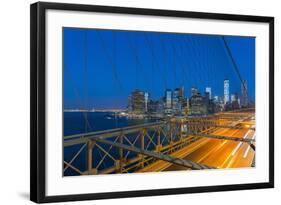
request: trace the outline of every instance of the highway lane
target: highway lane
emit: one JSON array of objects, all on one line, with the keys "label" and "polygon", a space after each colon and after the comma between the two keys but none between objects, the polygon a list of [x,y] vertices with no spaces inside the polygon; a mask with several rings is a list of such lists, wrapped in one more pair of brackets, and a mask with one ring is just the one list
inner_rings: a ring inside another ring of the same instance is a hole
[{"label": "highway lane", "polygon": [[[174,153],[171,154],[171,156],[185,159],[189,159],[194,161],[200,163],[210,160],[210,156],[211,156],[215,153],[219,154],[225,150],[221,149],[226,145],[231,144],[231,143],[235,145],[239,143],[240,142],[235,142],[227,140],[223,140],[206,138],[201,138],[195,142]],[[141,172],[161,171],[165,170],[167,171],[170,170],[185,170],[186,168],[181,166],[173,165],[170,164],[170,163],[159,160],[154,163],[145,167],[137,172]],[[218,135],[233,136],[237,137],[237,133],[240,132],[244,133],[246,130],[240,131],[242,130],[233,130],[222,128],[218,128],[212,133]],[[221,157],[220,161],[225,159]]]},{"label": "highway lane", "polygon": [[[200,161],[200,163],[205,164],[212,164],[212,166],[219,168],[224,168],[228,167],[229,162],[232,160],[233,156],[236,156],[236,152],[240,149],[240,146],[245,143],[227,140],[222,140],[222,142],[218,142],[217,144],[218,149],[215,150],[208,155],[204,160]],[[245,137],[247,133],[247,129],[243,129],[239,130],[235,130],[233,131],[228,130],[226,135],[230,136],[241,137]],[[250,166],[250,161],[249,164]]]},{"label": "highway lane", "polygon": [[[205,138],[202,138],[197,141],[170,155],[174,157],[182,158],[213,167],[222,168],[226,168],[251,167],[252,162],[255,154],[255,151],[250,147],[248,143],[239,142],[235,141]],[[255,137],[255,131],[250,129],[246,126],[243,128],[238,129],[222,128],[217,128],[210,134],[217,135],[230,136],[234,137],[245,138],[251,138],[251,139]],[[188,168],[177,165],[174,165],[169,163],[158,160],[154,163],[138,171],[141,172],[164,171],[186,170]],[[248,117],[241,121],[246,121],[250,119]]]},{"label": "highway lane", "polygon": [[[223,168],[227,166],[228,165],[228,161],[231,157],[231,153],[240,142],[232,141],[228,140],[212,139],[203,139],[203,140],[208,142],[206,143],[183,158],[186,159],[191,160],[196,162],[214,167]],[[211,134],[228,136],[243,137],[243,135],[248,131],[245,129],[233,129],[221,128]],[[180,166],[172,165],[171,166],[164,170],[167,170],[165,171],[180,170],[185,170],[186,168]]]},{"label": "highway lane", "polygon": [[[249,144],[246,143],[227,140],[209,139],[207,143],[202,146],[186,156],[184,159],[192,160],[192,161],[214,167],[221,168],[227,168],[250,167],[255,154],[255,151],[251,148]],[[239,129],[235,129],[221,128],[212,133],[213,134],[228,136],[232,136],[242,138],[249,138],[253,139],[255,136],[255,131],[251,130],[247,128]],[[171,170],[183,170],[187,168],[178,166],[172,165],[166,169],[166,171]]]},{"label": "highway lane", "polygon": [[[227,168],[249,167],[249,161],[250,163],[253,159],[255,154],[255,151],[251,148],[249,144],[245,143],[243,143],[239,149],[237,151],[232,158],[228,163]],[[251,130],[247,138],[255,139],[255,132]]]},{"label": "highway lane", "polygon": [[[211,140],[206,138],[202,138],[198,140],[189,145],[188,145],[181,149],[171,154],[170,155],[174,157],[181,158],[183,158],[194,151],[210,141]],[[138,172],[147,172],[158,171],[162,171],[166,169],[171,166],[171,164],[167,162],[159,160],[157,160],[157,161],[137,171]]]}]

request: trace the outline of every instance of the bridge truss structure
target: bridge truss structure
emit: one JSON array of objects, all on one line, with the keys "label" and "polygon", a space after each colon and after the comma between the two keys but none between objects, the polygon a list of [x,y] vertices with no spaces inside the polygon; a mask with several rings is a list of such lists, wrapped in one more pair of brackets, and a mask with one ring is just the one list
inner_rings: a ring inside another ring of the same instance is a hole
[{"label": "bridge truss structure", "polygon": [[[63,170],[64,174],[69,168],[78,175],[110,174],[113,173],[130,173],[138,171],[158,160],[166,161],[172,164],[183,166],[187,169],[192,169],[196,170],[203,169],[214,169],[217,167],[212,167],[192,161],[175,157],[171,154],[202,138],[212,138],[224,140],[232,140],[250,144],[251,148],[255,150],[255,139],[242,138],[218,135],[211,134],[214,130],[221,127],[231,129],[242,129],[246,123],[245,120],[249,119],[249,113],[232,113],[223,113],[217,116],[196,117],[188,118],[182,117],[165,119],[157,122],[114,129],[86,133],[68,136],[64,136],[64,149],[70,149],[75,150],[72,155],[72,159],[64,159]],[[84,158],[85,169],[81,169],[81,166],[75,166],[75,161],[80,157]]]}]

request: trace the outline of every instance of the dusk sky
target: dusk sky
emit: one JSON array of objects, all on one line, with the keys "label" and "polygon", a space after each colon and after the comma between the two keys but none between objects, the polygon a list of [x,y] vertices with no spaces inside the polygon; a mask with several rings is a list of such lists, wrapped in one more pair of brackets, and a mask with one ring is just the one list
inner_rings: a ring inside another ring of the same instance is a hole
[{"label": "dusk sky", "polygon": [[[190,88],[193,86],[197,87],[202,94],[205,90],[205,87],[211,87],[213,95],[223,96],[223,81],[227,78],[230,82],[230,93],[241,94],[241,83],[225,47],[222,36],[216,35],[184,34],[152,32],[86,29],[70,28],[63,28],[64,43],[63,47],[64,61],[64,108],[126,108],[128,101],[128,97],[133,90],[138,89],[148,92],[150,94],[150,98],[156,100],[164,96],[165,89],[173,89],[184,86],[186,96],[190,97]],[[255,37],[224,36],[229,47],[243,79],[247,80],[249,97],[253,102],[255,95]]]}]

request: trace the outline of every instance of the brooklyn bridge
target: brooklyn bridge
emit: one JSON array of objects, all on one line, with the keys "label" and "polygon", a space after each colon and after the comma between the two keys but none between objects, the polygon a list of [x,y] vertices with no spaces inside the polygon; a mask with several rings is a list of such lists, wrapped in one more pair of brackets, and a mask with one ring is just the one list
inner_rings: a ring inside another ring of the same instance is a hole
[{"label": "brooklyn bridge", "polygon": [[[221,112],[210,116],[202,117],[173,117],[157,122],[108,130],[92,132],[68,136],[64,136],[64,148],[80,145],[79,150],[75,153],[70,161],[64,161],[64,173],[67,169],[71,169],[80,175],[106,174],[115,173],[150,172],[185,170],[215,169],[222,168],[248,167],[255,166],[255,120],[254,109],[243,109],[241,110],[226,112]],[[74,161],[81,156],[85,157],[86,167],[84,171],[73,165]],[[87,151],[82,155],[81,153]]]},{"label": "brooklyn bridge", "polygon": [[[255,162],[255,59],[255,39],[251,37],[243,37],[212,35],[182,34],[175,34],[155,32],[143,32],[65,28],[64,33],[64,135],[63,139],[64,151],[62,168],[64,176],[168,171],[255,167]],[[128,118],[142,119],[144,121],[133,124],[124,123],[119,127],[111,118],[117,119],[123,113]],[[90,114],[100,115],[110,110],[114,117],[103,115],[100,119]],[[70,115],[74,112],[80,113],[76,120]]]}]

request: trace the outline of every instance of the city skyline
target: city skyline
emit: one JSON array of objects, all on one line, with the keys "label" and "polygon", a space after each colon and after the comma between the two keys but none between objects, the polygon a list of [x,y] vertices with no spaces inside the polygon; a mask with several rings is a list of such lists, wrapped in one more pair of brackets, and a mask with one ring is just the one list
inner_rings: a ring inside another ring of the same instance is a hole
[{"label": "city skyline", "polygon": [[[158,98],[153,98],[148,91],[138,89],[132,90],[132,92],[130,93],[137,92],[143,92],[146,96],[147,94],[146,99],[148,101],[160,101],[164,99],[165,97],[166,92],[169,91],[171,92],[171,98],[173,98],[173,94],[174,90],[181,89],[183,89],[183,96],[187,98],[185,99],[188,100],[195,94],[193,92],[192,94],[192,89],[196,89],[196,92],[201,95],[203,96],[207,94],[205,93],[209,93],[209,100],[213,100],[214,102],[218,101],[217,102],[221,101],[221,103],[225,104],[233,101],[232,98],[235,97],[239,99],[237,100],[247,101],[246,105],[248,103],[248,99],[244,99],[243,92],[245,93],[246,92],[245,89],[244,90],[241,83],[241,91],[240,93],[234,92],[236,93],[230,93],[228,94],[228,98],[229,98],[227,102],[225,102],[225,94],[224,94],[221,96],[216,95],[212,95],[212,88],[210,87],[206,87],[204,92],[202,92],[194,86],[189,89],[190,90],[190,96],[185,95],[185,90],[184,86],[182,86],[175,88],[167,88],[163,91],[163,95]],[[93,107],[83,108],[82,107],[78,108],[77,107],[75,108],[66,108],[66,110],[71,109],[81,109],[90,110],[94,110],[97,108]],[[119,108],[108,108],[109,110],[116,109],[124,109],[124,110],[128,108],[129,104],[128,100],[127,103],[125,107]],[[106,108],[103,108],[101,107],[96,109],[98,110],[106,110]],[[130,97],[130,95],[126,97]]]},{"label": "city skyline", "polygon": [[70,28],[63,28],[63,134],[64,139],[63,170],[64,176],[89,175],[144,172],[159,172],[166,171],[255,167],[255,37],[250,37],[170,33]]},{"label": "city skyline", "polygon": [[[229,99],[231,94],[241,94],[241,87],[240,82],[222,43],[221,36],[213,36],[197,34],[173,34],[150,32],[114,31],[108,30],[80,29],[64,28],[64,108],[95,108],[100,109],[123,108],[127,108],[127,98],[132,91],[137,89],[147,91],[150,95],[151,99],[157,99],[163,96],[163,91],[167,89],[173,89],[183,86],[185,89],[185,96],[191,96],[191,87],[195,87],[203,94],[206,88],[211,88],[211,98],[224,95],[223,82],[225,78],[229,79]],[[248,87],[247,91],[251,100],[254,101],[255,84],[255,38],[251,37],[242,37],[226,36],[225,38],[230,48],[238,66],[243,79],[248,82]]]},{"label": "city skyline", "polygon": [[128,97],[128,105],[125,111],[122,115],[124,116],[126,112],[128,116],[137,117],[151,117],[162,118],[166,116],[179,116],[202,115],[207,115],[216,113],[216,112],[236,110],[242,108],[247,108],[254,107],[254,103],[248,100],[247,91],[247,82],[242,80],[241,87],[241,94],[235,93],[230,93],[229,81],[227,78],[223,81],[224,85],[224,96],[216,96],[212,97],[212,91],[211,87],[206,87],[205,92],[201,92],[195,86],[190,89],[191,96],[185,96],[185,90],[183,86],[173,89],[166,89],[163,94],[159,99],[155,99],[151,98],[150,94],[144,90],[137,89],[131,92],[131,93]]}]

